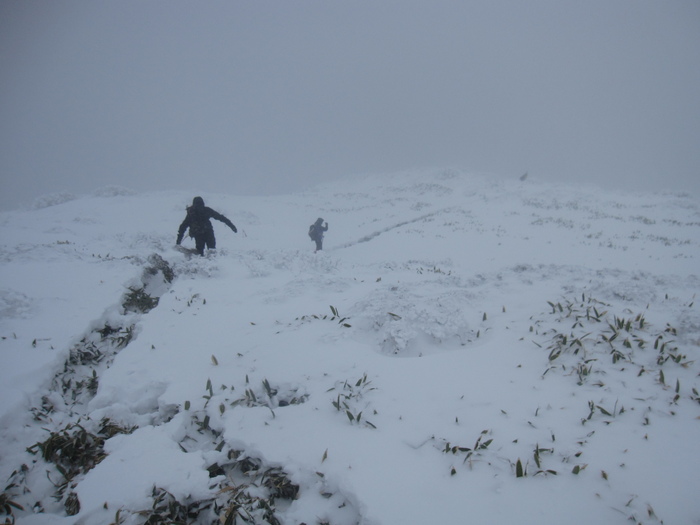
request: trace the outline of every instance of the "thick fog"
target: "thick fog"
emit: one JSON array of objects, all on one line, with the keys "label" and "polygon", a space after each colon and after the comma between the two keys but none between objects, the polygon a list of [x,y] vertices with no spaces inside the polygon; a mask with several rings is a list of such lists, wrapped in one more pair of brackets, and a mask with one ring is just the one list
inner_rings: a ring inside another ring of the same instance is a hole
[{"label": "thick fog", "polygon": [[688,191],[700,196],[700,2],[642,0],[460,1],[429,0],[279,1],[83,1],[7,0],[0,3],[0,208],[12,208],[52,192],[88,193],[108,184],[141,190],[174,188],[205,192],[260,194],[294,191],[330,179],[430,167],[452,167],[514,179],[526,172],[539,180],[581,181],[634,189]]}]

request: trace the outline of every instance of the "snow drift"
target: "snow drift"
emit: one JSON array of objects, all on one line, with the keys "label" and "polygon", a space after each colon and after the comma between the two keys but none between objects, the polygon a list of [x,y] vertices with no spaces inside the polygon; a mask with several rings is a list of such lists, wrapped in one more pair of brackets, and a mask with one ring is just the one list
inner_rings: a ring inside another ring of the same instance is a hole
[{"label": "snow drift", "polygon": [[[6,482],[0,513],[20,524],[189,523],[371,524],[472,522],[479,523],[700,523],[698,442],[700,438],[700,316],[697,308],[700,208],[691,195],[615,193],[596,188],[546,185],[531,181],[494,181],[447,170],[397,175],[347,184],[337,183],[294,195],[258,198],[203,194],[206,202],[232,219],[240,233],[217,227],[218,251],[192,258],[174,249],[175,234],[192,195],[176,192],[140,194],[112,187],[88,197],[48,196],[32,210],[3,213],[0,296],[1,424],[0,475]],[[317,216],[329,222],[324,251],[314,254],[305,232]]]}]

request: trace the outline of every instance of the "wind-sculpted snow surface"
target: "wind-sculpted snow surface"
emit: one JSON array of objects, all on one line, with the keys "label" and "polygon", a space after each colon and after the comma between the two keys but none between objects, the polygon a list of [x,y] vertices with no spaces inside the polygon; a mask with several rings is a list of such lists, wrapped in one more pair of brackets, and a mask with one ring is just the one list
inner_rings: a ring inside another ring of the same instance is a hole
[{"label": "wind-sculpted snow surface", "polygon": [[[699,523],[700,442],[700,275],[700,206],[690,195],[613,193],[595,188],[544,185],[531,181],[497,181],[449,170],[384,176],[273,198],[203,195],[206,202],[233,220],[240,233],[215,226],[218,249],[201,258],[174,249],[175,234],[192,196],[177,191],[139,195],[120,187],[104,188],[87,197],[48,195],[33,210],[1,214],[5,236],[0,248],[0,437],[1,519],[21,524],[179,523],[385,525],[399,523]],[[323,250],[317,254],[305,231],[319,216],[330,223]]]},{"label": "wind-sculpted snow surface", "polygon": [[398,283],[379,286],[377,290],[352,307],[352,312],[357,318],[355,325],[365,333],[376,332],[379,336],[377,340],[378,348],[387,355],[404,356],[421,356],[425,353],[457,346],[464,346],[476,337],[477,330],[471,329],[467,320],[469,311],[478,308],[474,294],[448,273],[437,266],[427,267],[415,262],[408,262],[404,268],[405,273],[415,272],[417,276]]}]

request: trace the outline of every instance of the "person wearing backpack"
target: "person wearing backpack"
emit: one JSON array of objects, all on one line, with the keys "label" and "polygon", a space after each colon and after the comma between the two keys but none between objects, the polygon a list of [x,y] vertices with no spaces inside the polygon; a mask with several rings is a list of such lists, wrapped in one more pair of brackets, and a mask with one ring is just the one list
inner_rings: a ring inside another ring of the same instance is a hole
[{"label": "person wearing backpack", "polygon": [[235,234],[238,230],[233,223],[223,215],[206,206],[202,197],[197,196],[193,200],[192,205],[188,207],[186,216],[179,228],[176,243],[179,246],[184,236],[185,231],[189,228],[189,236],[195,239],[196,252],[203,256],[205,246],[209,249],[215,249],[216,243],[213,227],[209,219],[215,219],[222,222],[231,228]]},{"label": "person wearing backpack", "polygon": [[322,218],[318,218],[316,222],[309,227],[309,236],[316,244],[316,252],[322,250],[322,245],[324,234],[324,232],[328,230],[328,223],[323,224],[324,222]]}]

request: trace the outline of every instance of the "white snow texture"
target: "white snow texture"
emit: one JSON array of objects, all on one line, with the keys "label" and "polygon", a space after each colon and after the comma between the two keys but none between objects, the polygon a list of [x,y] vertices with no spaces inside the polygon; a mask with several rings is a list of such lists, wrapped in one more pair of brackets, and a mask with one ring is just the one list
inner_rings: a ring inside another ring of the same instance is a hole
[{"label": "white snow texture", "polygon": [[[238,235],[214,220],[218,249],[200,257],[175,250],[176,231],[194,195],[176,191],[139,194],[114,186],[87,196],[60,194],[41,198],[33,209],[0,213],[3,237],[0,247],[0,478],[5,482],[0,517],[23,525],[141,523],[399,524],[478,523],[560,524],[630,523],[700,524],[700,303],[700,206],[691,195],[610,192],[599,188],[542,184],[532,180],[494,180],[451,170],[432,170],[320,186],[311,191],[279,197],[244,197],[204,193],[205,202],[238,226]],[[329,223],[323,251],[317,252],[305,233],[318,216]]]}]

